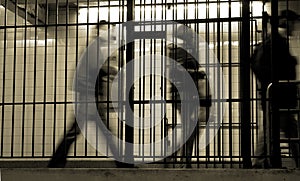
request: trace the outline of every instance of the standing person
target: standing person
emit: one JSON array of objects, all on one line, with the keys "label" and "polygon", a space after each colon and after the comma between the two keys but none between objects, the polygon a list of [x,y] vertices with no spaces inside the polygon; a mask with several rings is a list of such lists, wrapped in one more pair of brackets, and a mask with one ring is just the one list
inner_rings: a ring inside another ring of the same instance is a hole
[{"label": "standing person", "polygon": [[[79,95],[77,96],[87,97],[87,100],[94,99],[98,100],[97,105],[98,112],[101,118],[104,123],[110,130],[115,128],[114,125],[109,124],[107,118],[108,118],[108,114],[114,111],[111,104],[107,104],[108,96],[109,96],[107,91],[118,72],[118,62],[117,57],[119,56],[115,53],[111,56],[110,56],[108,61],[104,61],[105,45],[106,47],[111,38],[115,39],[112,34],[110,38],[106,33],[101,35],[102,31],[106,32],[108,29],[108,22],[104,21],[100,21],[99,26],[100,34],[99,38],[101,43],[97,49],[95,53],[99,53],[99,60],[91,61],[89,65],[83,64],[78,63],[77,71],[80,71],[76,80],[75,84],[81,84],[76,86],[77,90],[78,88],[89,89],[85,92],[93,92],[96,94],[93,96]],[[81,132],[78,123],[75,117],[72,127],[68,131],[65,136],[60,143],[48,164],[48,168],[61,168],[65,167],[67,160],[67,156],[70,148],[72,144],[76,141],[77,137]],[[100,70],[97,78],[96,85],[92,85],[94,84],[88,80],[88,73],[87,69],[97,69],[97,65],[93,65],[98,62],[105,62],[103,65]],[[95,115],[87,112],[86,122],[95,122]],[[89,104],[86,108],[79,105],[78,110],[84,116],[88,110],[89,112]],[[109,143],[110,150],[117,150],[115,145],[113,143]],[[116,160],[117,167],[123,167],[124,165]],[[93,55],[84,55],[87,56],[95,56]],[[114,129],[112,132],[116,132]]]},{"label": "standing person", "polygon": [[[207,122],[209,110],[211,106],[211,98],[209,90],[208,81],[206,74],[204,70],[200,65],[197,59],[192,55],[198,55],[196,48],[195,39],[194,34],[191,29],[183,25],[180,25],[175,32],[177,39],[177,44],[169,44],[167,48],[168,48],[168,57],[174,60],[186,69],[184,70],[177,69],[171,67],[170,76],[173,77],[172,75],[183,75],[182,71],[187,71],[192,78],[198,90],[198,94],[200,101],[200,106],[198,109],[198,116],[196,124],[191,123],[188,121],[193,121],[192,115],[185,115],[181,111],[181,106],[184,105],[176,101],[182,100],[176,87],[182,86],[184,80],[175,80],[176,82],[171,87],[170,92],[172,95],[172,100],[174,100],[176,109],[181,115],[181,122],[183,130],[183,134],[187,134],[191,133],[191,135],[188,139],[183,145],[173,156],[181,156],[181,162],[179,167],[184,167],[185,164],[187,168],[192,168],[192,159],[194,144],[196,139],[199,134],[199,122]],[[185,92],[181,93],[187,97],[195,97],[189,92]],[[167,158],[167,161],[172,160],[171,156]],[[196,125],[195,127],[190,126],[192,125]]]},{"label": "standing person", "polygon": [[[268,108],[266,102],[267,94],[267,90],[270,83],[283,80],[287,81],[296,79],[296,68],[297,60],[290,54],[287,37],[291,36],[293,32],[295,20],[297,20],[298,16],[295,12],[288,10],[283,10],[280,17],[278,34],[273,35],[277,41],[278,47],[280,47],[280,53],[278,53],[278,57],[271,58],[271,38],[269,35],[264,42],[258,45],[251,59],[251,66],[260,84],[261,107],[264,115],[262,119],[266,119],[266,112]],[[294,109],[297,104],[297,87],[291,83],[278,86],[272,86],[270,91],[272,95],[272,104],[276,106],[279,109]],[[253,161],[253,168],[262,168],[273,167],[266,157],[267,144],[266,137],[267,136],[269,127],[265,127],[259,124],[258,141],[255,151],[255,157]],[[280,127],[287,138],[298,138],[297,125],[297,121],[294,114],[290,112],[279,112]],[[292,155],[297,167],[298,167],[299,146],[298,143],[293,142],[289,144],[292,154]]]}]

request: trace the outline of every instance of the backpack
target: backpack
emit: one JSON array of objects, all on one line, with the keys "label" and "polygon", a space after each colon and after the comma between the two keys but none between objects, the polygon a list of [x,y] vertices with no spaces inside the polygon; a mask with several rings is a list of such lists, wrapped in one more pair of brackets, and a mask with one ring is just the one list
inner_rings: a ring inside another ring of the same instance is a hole
[{"label": "backpack", "polygon": [[[277,57],[272,60],[275,62],[272,62],[271,55],[271,39],[269,38],[263,43],[259,43],[256,47],[252,56],[250,60],[251,67],[257,78],[261,84],[261,89],[263,92],[267,90],[268,85],[272,82],[272,79],[276,82],[280,80],[296,80],[296,66],[297,62],[296,58],[291,55],[289,51],[288,46],[286,42],[286,39],[282,37],[278,37],[278,43],[280,47]],[[274,84],[271,92],[273,99],[274,103],[276,102],[282,108],[294,108],[297,103],[297,86],[292,83],[287,84]],[[274,64],[278,66],[274,68]],[[272,73],[275,76],[272,78]],[[264,92],[262,95],[265,96]]]},{"label": "backpack", "polygon": [[[251,67],[257,78],[262,85],[268,86],[268,84],[272,82],[272,75],[274,75],[273,79],[274,81],[283,80],[296,80],[296,70],[295,70],[297,62],[296,58],[291,55],[289,51],[288,45],[286,39],[280,36],[278,36],[279,51],[276,58],[274,58],[272,63],[271,54],[271,39],[267,38],[264,43],[259,43],[256,47],[252,56],[250,60]],[[273,66],[277,64],[277,67]]]},{"label": "backpack", "polygon": [[271,57],[271,43],[270,39],[268,39],[263,43],[259,43],[254,50],[253,54],[250,60],[250,62],[251,68],[254,73],[261,84],[264,85],[269,84],[271,81],[271,75],[272,71],[271,64],[272,66]]}]

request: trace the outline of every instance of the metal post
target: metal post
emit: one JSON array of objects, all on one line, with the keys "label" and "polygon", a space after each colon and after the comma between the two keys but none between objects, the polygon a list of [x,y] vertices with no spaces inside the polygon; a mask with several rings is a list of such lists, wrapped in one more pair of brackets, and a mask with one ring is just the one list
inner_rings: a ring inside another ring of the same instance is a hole
[{"label": "metal post", "polygon": [[242,0],[242,20],[240,40],[241,41],[240,45],[240,64],[241,68],[240,73],[240,94],[242,102],[241,103],[241,155],[243,159],[243,168],[251,168],[251,139],[250,108],[250,19],[249,0]]},{"label": "metal post", "polygon": [[[129,85],[133,85],[133,77],[134,79],[133,71],[126,71],[126,92],[129,92],[129,106],[126,105],[126,112],[125,116],[126,120],[125,131],[125,141],[128,143],[133,143],[134,139],[134,128],[128,125],[133,125],[133,121],[134,117],[133,112],[133,105],[134,93],[133,88]],[[134,43],[131,38],[130,33],[133,32],[133,26],[127,26],[126,29],[126,33],[127,38],[126,39],[127,43],[126,54],[126,63],[127,63],[134,59]],[[134,17],[134,9],[135,3],[134,5],[134,0],[130,0],[128,1],[127,2],[127,21],[132,21]],[[128,163],[133,163],[134,160],[133,155],[133,147],[131,146],[126,145],[125,150],[125,162]],[[133,164],[126,164],[126,167],[133,167]],[[134,68],[132,63],[132,67],[127,67],[131,70],[135,69]]]},{"label": "metal post", "polygon": [[[279,141],[280,137],[279,112],[278,105],[273,103],[271,108],[272,110],[271,123],[270,121],[271,127],[271,164],[273,168],[281,168],[281,162],[280,145]],[[278,56],[278,25],[278,0],[272,0],[271,3],[271,14],[272,12],[271,19],[271,48],[272,76],[272,81],[274,84],[273,90],[276,89],[277,85],[277,79],[276,70],[280,70],[276,67],[280,66],[275,60]]]}]

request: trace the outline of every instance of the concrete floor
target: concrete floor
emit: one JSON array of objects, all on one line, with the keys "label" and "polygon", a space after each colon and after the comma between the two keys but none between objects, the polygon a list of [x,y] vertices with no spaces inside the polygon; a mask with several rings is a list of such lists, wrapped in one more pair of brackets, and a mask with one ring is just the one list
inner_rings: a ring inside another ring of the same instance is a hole
[{"label": "concrete floor", "polygon": [[262,170],[248,169],[150,169],[140,168],[136,169],[94,168],[96,169],[88,168],[72,168],[58,169],[36,168],[5,168],[1,170],[1,181],[15,181],[19,180],[24,181],[92,181],[136,181],[170,181],[168,180],[177,181],[197,181],[201,180],[210,181],[223,181],[227,180],[234,181],[283,181],[281,180],[292,181],[300,180],[300,169],[276,169],[268,170],[260,169]]}]

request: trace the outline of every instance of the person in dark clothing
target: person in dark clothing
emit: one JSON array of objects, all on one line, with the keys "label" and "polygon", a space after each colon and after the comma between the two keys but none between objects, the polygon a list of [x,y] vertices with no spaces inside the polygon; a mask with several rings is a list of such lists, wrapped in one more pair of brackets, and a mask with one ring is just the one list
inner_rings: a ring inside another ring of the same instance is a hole
[{"label": "person in dark clothing", "polygon": [[[254,168],[263,168],[272,167],[272,165],[266,157],[268,137],[269,124],[273,124],[266,122],[267,113],[266,113],[269,108],[267,106],[267,101],[271,103],[273,107],[277,107],[279,109],[294,109],[297,105],[297,87],[295,84],[291,83],[277,85],[276,82],[284,80],[285,81],[291,81],[296,79],[296,70],[297,60],[290,54],[287,37],[291,35],[294,29],[294,21],[299,18],[295,12],[288,10],[281,11],[281,17],[279,25],[280,30],[285,30],[273,36],[277,43],[280,47],[280,53],[278,53],[278,57],[271,59],[271,47],[272,45],[270,36],[267,37],[265,41],[257,46],[251,59],[251,67],[256,76],[256,77],[260,84],[261,107],[264,115],[263,118],[266,126],[259,125],[258,140],[254,154],[255,158],[252,164]],[[279,112],[280,127],[287,138],[298,138],[297,125],[297,121],[294,114],[288,111],[288,112]],[[298,143],[293,142],[289,144],[296,166],[298,167],[299,146]],[[268,88],[271,83],[273,83],[272,87],[269,88],[269,95],[267,93]],[[271,101],[267,100],[267,95],[268,96],[272,97]]]},{"label": "person in dark clothing", "polygon": [[[168,45],[168,57],[174,60],[182,66],[186,70],[177,69],[171,67],[170,76],[175,77],[172,75],[183,75],[182,71],[187,71],[191,77],[198,91],[198,95],[200,100],[200,106],[198,109],[198,122],[195,124],[188,123],[193,119],[190,117],[183,117],[183,113],[181,113],[181,102],[176,102],[182,99],[178,91],[178,87],[182,86],[185,80],[176,80],[174,84],[171,87],[169,92],[173,95],[172,99],[174,99],[176,105],[174,106],[177,110],[181,116],[181,122],[183,129],[183,135],[186,132],[191,133],[190,137],[187,140],[183,145],[173,156],[180,156],[181,158],[179,167],[192,168],[192,159],[194,144],[196,139],[199,134],[198,127],[200,122],[208,122],[208,117],[209,109],[211,106],[211,97],[208,84],[208,80],[204,68],[200,66],[199,61],[196,57],[193,57],[193,55],[198,55],[194,41],[195,41],[195,37],[193,37],[193,33],[191,29],[183,25],[180,25],[175,33],[178,41],[176,45],[172,43]],[[192,93],[187,91],[182,93],[182,95],[187,95],[187,97],[192,97],[195,95],[189,95]],[[172,160],[171,156],[171,157],[167,159]],[[190,125],[196,125],[195,127]]]}]

